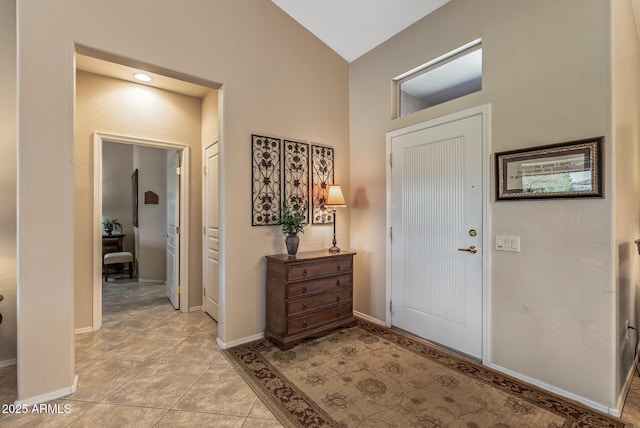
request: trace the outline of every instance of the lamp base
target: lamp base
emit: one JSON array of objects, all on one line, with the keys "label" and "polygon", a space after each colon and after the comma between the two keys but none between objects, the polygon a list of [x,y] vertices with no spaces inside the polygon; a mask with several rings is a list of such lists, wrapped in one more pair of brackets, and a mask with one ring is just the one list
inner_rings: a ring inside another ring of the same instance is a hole
[{"label": "lamp base", "polygon": [[337,253],[341,251],[339,247],[337,247],[336,232],[336,211],[334,207],[333,211],[333,215],[334,219],[333,224],[333,234],[332,247],[327,250],[331,253]]}]

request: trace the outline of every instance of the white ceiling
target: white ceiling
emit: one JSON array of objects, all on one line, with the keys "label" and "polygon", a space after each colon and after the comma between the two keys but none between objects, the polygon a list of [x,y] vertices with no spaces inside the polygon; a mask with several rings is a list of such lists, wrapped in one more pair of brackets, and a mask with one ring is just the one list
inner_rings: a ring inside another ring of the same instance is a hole
[{"label": "white ceiling", "polygon": [[[111,77],[123,80],[167,90],[178,93],[201,98],[212,88],[190,83],[183,80],[173,78],[163,75],[115,63],[80,54],[76,54],[76,68],[80,70]],[[142,71],[153,79],[151,82],[143,83],[136,81],[133,76],[135,73]]]},{"label": "white ceiling", "polygon": [[275,4],[326,44],[346,60],[351,62],[395,35],[443,5],[450,0],[271,0]]}]

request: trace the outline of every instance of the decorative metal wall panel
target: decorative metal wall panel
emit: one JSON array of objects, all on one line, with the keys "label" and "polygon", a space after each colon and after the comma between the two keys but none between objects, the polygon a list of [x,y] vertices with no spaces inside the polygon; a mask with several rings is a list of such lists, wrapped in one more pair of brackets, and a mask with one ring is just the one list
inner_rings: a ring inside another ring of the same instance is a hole
[{"label": "decorative metal wall panel", "polygon": [[304,208],[304,223],[309,224],[309,144],[295,141],[284,140],[284,195],[285,201],[290,207],[292,203],[297,203]]},{"label": "decorative metal wall panel", "polygon": [[313,224],[321,224],[334,223],[333,211],[329,210],[324,207],[326,200],[329,185],[334,184],[334,149],[330,147],[312,145],[312,169],[313,191],[313,203],[312,220]]},{"label": "decorative metal wall panel", "polygon": [[280,222],[281,216],[282,195],[281,186],[281,139],[255,135],[252,135],[252,226],[276,225]]}]

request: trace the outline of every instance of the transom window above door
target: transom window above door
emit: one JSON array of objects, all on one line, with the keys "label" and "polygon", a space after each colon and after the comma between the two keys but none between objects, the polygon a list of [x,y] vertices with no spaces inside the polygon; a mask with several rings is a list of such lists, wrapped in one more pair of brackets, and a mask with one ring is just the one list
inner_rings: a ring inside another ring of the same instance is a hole
[{"label": "transom window above door", "polygon": [[401,117],[482,90],[482,46],[481,39],[478,39],[430,61],[395,78],[395,117]]}]

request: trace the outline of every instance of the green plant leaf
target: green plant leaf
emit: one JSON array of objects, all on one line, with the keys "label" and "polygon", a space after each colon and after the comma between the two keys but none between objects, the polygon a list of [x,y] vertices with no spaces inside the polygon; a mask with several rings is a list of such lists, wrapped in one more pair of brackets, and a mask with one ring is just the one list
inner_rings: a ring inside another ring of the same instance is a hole
[{"label": "green plant leaf", "polygon": [[291,207],[286,203],[283,204],[282,209],[281,221],[282,231],[285,234],[291,234],[304,233],[304,207],[296,200],[291,202]]}]

